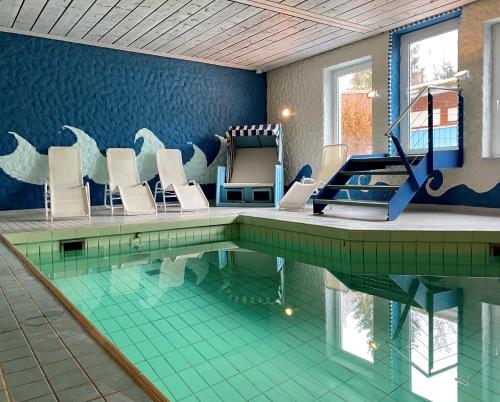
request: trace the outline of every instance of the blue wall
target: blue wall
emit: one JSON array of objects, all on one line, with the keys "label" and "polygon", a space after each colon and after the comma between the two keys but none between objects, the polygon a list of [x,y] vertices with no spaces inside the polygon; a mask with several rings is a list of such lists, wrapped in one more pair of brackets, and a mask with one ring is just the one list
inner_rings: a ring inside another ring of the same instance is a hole
[{"label": "blue wall", "polygon": [[[28,184],[12,178],[1,169],[2,157],[16,150],[17,140],[7,132],[15,132],[32,144],[39,153],[46,154],[50,145],[70,145],[76,142],[75,135],[60,128],[66,124],[81,129],[95,140],[102,153],[109,147],[134,147],[139,154],[143,140],[134,142],[134,136],[142,128],[148,128],[168,148],[181,148],[184,162],[190,161],[194,148],[187,142],[192,142],[202,149],[210,163],[218,152],[220,143],[213,135],[220,134],[231,124],[255,124],[266,122],[266,77],[249,71],[120,51],[13,34],[0,33],[0,189],[0,210],[43,207],[43,191],[40,185]],[[102,186],[91,182],[92,204],[102,203]],[[213,192],[212,186],[208,186],[208,191]]]}]

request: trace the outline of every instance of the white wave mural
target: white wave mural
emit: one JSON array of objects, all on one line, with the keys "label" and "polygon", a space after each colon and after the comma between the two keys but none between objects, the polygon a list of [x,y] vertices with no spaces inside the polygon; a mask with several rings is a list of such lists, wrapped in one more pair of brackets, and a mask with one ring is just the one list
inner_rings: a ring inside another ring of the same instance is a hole
[{"label": "white wave mural", "polygon": [[31,144],[15,132],[8,132],[16,138],[18,145],[12,153],[4,156],[0,156],[0,168],[9,176],[23,182],[42,185],[47,181],[48,169],[48,159],[47,155],[40,154]]},{"label": "white wave mural", "polygon": [[[434,178],[431,178],[426,184],[426,189],[429,195],[433,197],[439,197],[445,194],[448,190],[460,185],[464,185],[476,193],[486,193],[492,190],[499,183],[500,177],[500,172],[491,171],[486,175],[484,169],[477,163],[470,163],[464,168],[467,169],[467,174],[464,174],[464,169],[452,169],[442,170],[441,172],[443,176],[441,185],[436,190],[431,187]],[[479,162],[484,162],[480,159]]]},{"label": "white wave mural", "polygon": [[[17,147],[12,153],[0,157],[0,169],[13,178],[25,183],[43,185],[48,179],[48,156],[38,152],[35,147],[20,135],[14,132],[8,132],[17,140]],[[77,139],[73,146],[80,147],[82,155],[82,165],[83,175],[99,184],[104,184],[108,182],[108,176],[106,158],[100,151],[95,140],[82,130],[65,124],[62,129],[71,131]],[[188,180],[195,180],[201,184],[209,184],[215,182],[217,166],[225,165],[227,149],[223,137],[217,135],[214,136],[220,141],[218,154],[209,165],[205,153],[195,144],[189,143],[193,148],[194,152],[192,157],[184,166]],[[151,131],[142,127],[134,136],[134,143],[142,138],[143,142],[137,160],[140,179],[148,181],[157,176],[156,157],[156,151],[165,147],[162,141]]]}]

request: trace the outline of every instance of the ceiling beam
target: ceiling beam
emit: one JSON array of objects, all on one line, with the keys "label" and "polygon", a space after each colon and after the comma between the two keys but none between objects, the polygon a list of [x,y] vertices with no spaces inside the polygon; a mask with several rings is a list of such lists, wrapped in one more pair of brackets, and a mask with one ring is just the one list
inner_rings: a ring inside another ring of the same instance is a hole
[{"label": "ceiling beam", "polygon": [[259,8],[291,16],[296,17],[330,26],[336,27],[356,32],[366,33],[372,31],[372,29],[363,25],[336,18],[330,17],[300,9],[296,7],[292,7],[273,2],[266,0],[233,0],[231,1]]},{"label": "ceiling beam", "polygon": [[195,62],[214,65],[255,71],[258,67],[227,62],[220,62],[208,59],[179,55],[168,52],[151,51],[137,48],[104,43],[100,42],[62,36],[55,36],[57,35],[39,33],[31,31],[26,31],[2,27],[0,25],[0,33],[10,33],[48,39],[98,47],[148,55]]}]

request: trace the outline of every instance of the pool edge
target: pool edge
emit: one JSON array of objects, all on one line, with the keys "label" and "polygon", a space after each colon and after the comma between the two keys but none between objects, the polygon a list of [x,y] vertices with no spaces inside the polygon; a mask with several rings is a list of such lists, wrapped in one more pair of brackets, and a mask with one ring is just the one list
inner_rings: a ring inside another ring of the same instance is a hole
[{"label": "pool edge", "polygon": [[147,395],[154,401],[163,402],[171,402],[147,377],[143,375],[135,365],[127,359],[125,355],[96,328],[73,304],[58,288],[49,281],[29,259],[25,256],[2,234],[0,234],[0,241],[6,246],[8,250],[15,254],[16,256],[35,278],[39,280],[58,300],[92,337],[99,345],[103,347],[106,351]]}]

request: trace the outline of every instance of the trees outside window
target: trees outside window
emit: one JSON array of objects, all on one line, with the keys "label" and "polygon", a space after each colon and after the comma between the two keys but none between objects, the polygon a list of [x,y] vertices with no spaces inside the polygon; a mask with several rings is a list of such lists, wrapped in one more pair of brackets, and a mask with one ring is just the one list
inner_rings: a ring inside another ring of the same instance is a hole
[{"label": "trees outside window", "polygon": [[348,155],[364,154],[368,154],[372,152],[372,99],[368,98],[367,94],[372,88],[372,67],[365,64],[361,66],[356,65],[349,69],[341,72],[337,75],[336,83],[338,96],[337,101],[338,113],[338,142],[348,144]]}]

